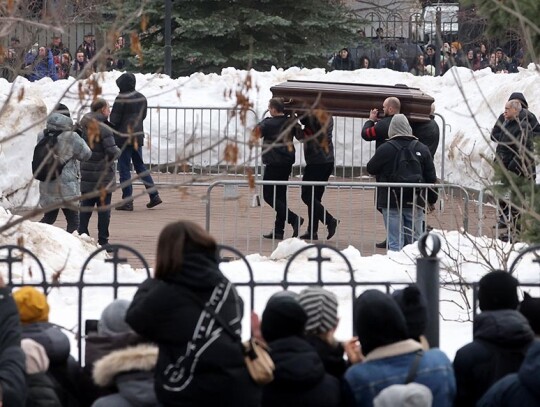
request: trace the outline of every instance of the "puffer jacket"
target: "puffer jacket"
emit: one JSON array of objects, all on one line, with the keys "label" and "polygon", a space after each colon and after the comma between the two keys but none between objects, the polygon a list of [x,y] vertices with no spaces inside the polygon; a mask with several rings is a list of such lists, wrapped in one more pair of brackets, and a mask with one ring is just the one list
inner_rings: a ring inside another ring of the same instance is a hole
[{"label": "puffer jacket", "polygon": [[290,116],[282,115],[280,116],[268,117],[261,121],[258,126],[263,142],[263,149],[262,160],[265,165],[286,166],[290,166],[294,164],[295,158],[295,150],[291,137],[294,127],[289,134],[281,134],[291,123]]},{"label": "puffer jacket", "polygon": [[[114,160],[120,155],[120,150],[116,145],[111,128],[106,123],[106,117],[99,112],[92,112],[87,114],[81,119],[80,124],[85,142],[91,147],[92,154],[89,160],[81,163],[81,193],[83,194],[97,190],[103,187],[111,186],[115,181]],[[94,137],[89,136],[95,131]]]},{"label": "puffer jacket", "polygon": [[[80,196],[80,168],[79,161],[85,161],[91,158],[92,152],[84,140],[78,134],[71,130],[73,124],[71,118],[58,113],[52,113],[47,120],[47,130],[52,131],[63,131],[58,137],[56,147],[56,152],[60,159],[66,163],[59,177],[53,180],[45,182],[40,182],[39,188],[40,194],[39,204],[43,207],[68,201]],[[45,137],[42,131],[38,136],[38,141]]]}]

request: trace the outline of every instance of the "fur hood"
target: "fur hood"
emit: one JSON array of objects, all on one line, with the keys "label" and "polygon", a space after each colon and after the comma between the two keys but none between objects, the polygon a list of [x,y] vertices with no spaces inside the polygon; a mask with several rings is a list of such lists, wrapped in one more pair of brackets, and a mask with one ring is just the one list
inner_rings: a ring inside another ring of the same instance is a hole
[{"label": "fur hood", "polygon": [[112,352],[98,360],[94,366],[93,375],[93,379],[96,384],[101,387],[106,387],[114,384],[114,380],[117,375],[123,373],[137,371],[152,371],[156,366],[158,354],[158,347],[151,345],[144,344],[130,347],[129,347]]}]

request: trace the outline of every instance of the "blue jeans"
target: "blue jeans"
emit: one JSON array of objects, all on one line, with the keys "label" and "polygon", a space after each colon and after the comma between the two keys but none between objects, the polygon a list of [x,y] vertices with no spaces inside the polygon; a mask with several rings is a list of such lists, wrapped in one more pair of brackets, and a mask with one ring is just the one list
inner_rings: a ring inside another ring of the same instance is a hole
[{"label": "blue jeans", "polygon": [[109,235],[110,213],[111,213],[110,209],[104,210],[100,210],[100,207],[110,205],[112,194],[107,193],[104,200],[98,196],[98,197],[82,200],[80,204],[80,221],[78,231],[79,235],[84,233],[90,236],[88,229],[89,221],[92,215],[92,211],[88,210],[88,208],[98,207],[98,242],[100,245],[104,245],[108,243]]},{"label": "blue jeans", "polygon": [[[131,161],[137,174],[145,173],[148,174],[140,177],[147,189],[154,188],[154,183],[152,178],[144,164],[142,157],[142,146],[135,150],[132,145],[126,145],[119,158],[118,159],[118,168],[120,183],[130,180],[131,176],[130,167]],[[133,192],[132,183],[122,188],[122,200],[132,196]],[[158,195],[157,191],[149,193],[150,199]]]},{"label": "blue jeans", "polygon": [[382,212],[385,225],[387,232],[388,246],[388,250],[395,251],[401,250],[404,246],[412,243],[417,240],[423,232],[424,226],[424,208],[414,207],[412,208],[403,208],[400,212],[400,208],[382,208]]}]

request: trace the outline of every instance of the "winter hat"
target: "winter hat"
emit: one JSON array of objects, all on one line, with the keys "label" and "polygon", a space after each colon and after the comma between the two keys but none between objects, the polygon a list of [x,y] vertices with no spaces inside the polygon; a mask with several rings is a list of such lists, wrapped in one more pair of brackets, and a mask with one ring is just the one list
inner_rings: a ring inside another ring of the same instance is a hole
[{"label": "winter hat", "polygon": [[528,109],[528,104],[523,94],[524,93],[517,92],[515,92],[511,94],[508,100],[519,100],[522,105],[525,109]]},{"label": "winter hat", "polygon": [[478,294],[479,306],[482,311],[490,311],[508,309],[516,310],[519,304],[517,292],[518,280],[509,273],[502,270],[497,270],[488,273],[481,278],[478,285]]},{"label": "winter hat", "polygon": [[434,45],[430,44],[429,43],[426,47],[426,51],[427,49],[431,49],[435,50],[435,49]]},{"label": "winter hat", "polygon": [[100,319],[98,323],[98,334],[105,336],[112,336],[126,333],[133,332],[132,328],[125,322],[125,317],[131,302],[123,299],[116,299],[107,306],[103,311]]},{"label": "winter hat", "polygon": [[519,311],[525,316],[529,323],[532,329],[537,336],[540,335],[540,298],[535,298],[531,296],[526,292],[524,292],[524,297],[523,301],[519,304]]},{"label": "winter hat", "polygon": [[40,344],[32,339],[26,338],[21,340],[21,347],[25,354],[26,364],[26,373],[29,375],[46,372],[49,367],[49,359],[46,352],[44,347]]},{"label": "winter hat", "polygon": [[305,312],[296,299],[290,296],[278,296],[269,300],[262,315],[261,330],[263,337],[268,343],[278,339],[293,336],[302,336],[304,332],[307,316]]},{"label": "winter hat", "polygon": [[52,112],[47,119],[47,129],[53,131],[58,131],[71,130],[73,127],[73,123],[71,117],[59,112]]},{"label": "winter hat", "polygon": [[19,313],[21,322],[24,323],[47,322],[49,314],[49,306],[47,302],[47,299],[44,293],[31,286],[24,286],[13,293],[13,297],[16,303]]},{"label": "winter hat", "polygon": [[61,103],[58,103],[55,107],[53,111],[53,112],[58,113],[59,113],[70,118],[71,118],[70,112],[68,107],[65,105]]},{"label": "winter hat", "polygon": [[432,407],[433,397],[431,390],[427,386],[413,382],[408,384],[398,384],[392,385],[384,389],[373,399],[373,407]]},{"label": "winter hat", "polygon": [[319,334],[328,332],[337,327],[338,321],[338,302],[335,294],[320,287],[310,287],[300,292],[298,301],[306,313],[308,317],[305,329],[307,333]]},{"label": "winter hat", "polygon": [[356,299],[354,305],[354,326],[362,348],[362,352],[367,355],[376,348],[404,340],[408,339],[408,335],[406,322],[402,312],[394,299],[389,295],[376,290],[367,290]]},{"label": "winter hat", "polygon": [[388,132],[388,137],[392,137],[396,135],[413,135],[412,129],[405,115],[401,114],[397,114],[392,117]]},{"label": "winter hat", "polygon": [[427,302],[417,286],[413,284],[401,290],[394,291],[392,295],[403,313],[405,318],[410,338],[417,340],[424,334],[427,323]]}]

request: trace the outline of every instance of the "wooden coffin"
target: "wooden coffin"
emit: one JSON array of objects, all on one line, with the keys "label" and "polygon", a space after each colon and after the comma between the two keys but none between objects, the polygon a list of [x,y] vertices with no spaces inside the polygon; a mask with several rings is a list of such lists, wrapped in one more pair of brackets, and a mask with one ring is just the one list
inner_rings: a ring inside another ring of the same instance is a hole
[{"label": "wooden coffin", "polygon": [[416,88],[410,88],[404,85],[388,86],[345,83],[291,80],[274,86],[270,89],[274,97],[280,97],[284,99],[288,111],[302,113],[315,108],[321,108],[336,116],[360,117],[365,118],[369,117],[370,110],[374,108],[379,109],[379,115],[383,112],[382,107],[384,100],[388,97],[397,97],[401,102],[401,113],[405,114],[410,121],[428,121],[432,103],[435,99]]}]

